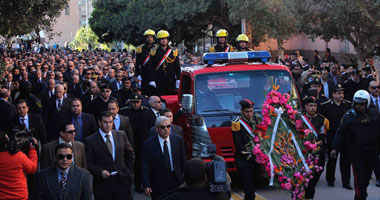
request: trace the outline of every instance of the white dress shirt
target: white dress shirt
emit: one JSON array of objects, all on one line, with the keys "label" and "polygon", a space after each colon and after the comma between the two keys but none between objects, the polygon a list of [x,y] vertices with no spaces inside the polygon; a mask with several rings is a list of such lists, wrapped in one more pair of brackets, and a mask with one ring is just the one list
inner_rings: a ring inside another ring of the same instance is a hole
[{"label": "white dress shirt", "polygon": [[115,130],[119,130],[120,126],[120,122],[121,122],[119,114],[117,114],[114,119]]},{"label": "white dress shirt", "polygon": [[329,93],[328,82],[326,81],[321,84],[323,84],[323,88],[324,94],[328,100],[329,98]]},{"label": "white dress shirt", "polygon": [[20,119],[20,123],[22,124],[24,122],[26,126],[26,129],[29,130],[29,121],[28,114],[27,114],[23,117],[18,118]]},{"label": "white dress shirt", "polygon": [[109,135],[109,138],[111,142],[113,149],[112,156],[114,161],[115,157],[115,145],[113,136],[111,131],[108,133],[104,133],[100,128],[99,131],[106,145],[107,139],[106,135]]},{"label": "white dress shirt", "polygon": [[162,152],[163,154],[164,152],[164,143],[165,139],[167,141],[168,151],[170,159],[171,171],[174,171],[172,157],[171,150],[170,139],[169,135],[166,139],[161,138],[161,137],[159,134],[158,137],[160,145]]},{"label": "white dress shirt", "polygon": [[373,101],[375,108],[376,106],[376,100],[377,100],[378,105],[379,109],[378,111],[380,111],[380,97],[379,96],[376,98],[374,96],[373,97],[371,93],[370,97],[371,95],[372,103]]}]

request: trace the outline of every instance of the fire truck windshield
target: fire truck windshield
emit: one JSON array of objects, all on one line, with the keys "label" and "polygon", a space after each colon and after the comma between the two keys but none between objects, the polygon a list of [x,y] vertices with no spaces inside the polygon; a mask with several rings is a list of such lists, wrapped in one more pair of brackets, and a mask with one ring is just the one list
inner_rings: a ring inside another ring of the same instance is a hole
[{"label": "fire truck windshield", "polygon": [[266,98],[267,93],[273,89],[273,86],[279,86],[279,93],[286,93],[290,94],[296,105],[298,101],[296,91],[289,72],[282,70],[258,70],[256,71],[247,71],[227,72],[208,74],[203,74],[196,76],[195,81],[196,81],[195,90],[196,113],[200,115],[212,115],[216,114],[220,115],[227,114],[235,114],[240,113],[240,108],[239,101],[246,98],[254,101],[255,103],[254,109],[260,109]]}]

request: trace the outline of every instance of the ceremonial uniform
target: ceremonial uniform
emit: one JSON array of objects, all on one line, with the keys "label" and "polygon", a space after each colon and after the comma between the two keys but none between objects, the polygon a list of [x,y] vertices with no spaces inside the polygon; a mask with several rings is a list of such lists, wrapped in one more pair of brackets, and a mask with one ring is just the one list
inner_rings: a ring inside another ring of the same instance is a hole
[{"label": "ceremonial uniform", "polygon": [[[327,130],[329,130],[329,120],[320,114],[317,113],[314,117],[310,117],[305,113],[303,113],[304,123],[307,127],[313,131],[314,132],[309,134],[313,134],[316,133],[318,137],[318,141],[320,141],[321,142],[320,147],[318,154],[319,157],[317,165],[323,167],[323,169],[325,165],[325,161],[326,147],[327,143],[326,138],[327,134]],[[310,199],[314,197],[315,192],[315,188],[323,171],[324,170],[320,170],[320,171],[314,173],[312,180],[311,178],[305,190],[305,198]]]},{"label": "ceremonial uniform", "polygon": [[[337,129],[338,129],[340,123],[343,116],[351,107],[351,101],[343,100],[339,106],[332,100],[327,101],[321,104],[320,113],[324,116],[329,120],[330,124],[329,130],[327,132],[327,143],[328,161],[326,167],[326,179],[329,184],[333,185],[335,178],[335,171],[337,159],[330,156],[331,149],[333,140]],[[340,152],[340,168],[343,186],[350,186],[350,162],[348,157],[348,153],[346,149],[342,148]]]},{"label": "ceremonial uniform", "polygon": [[[138,109],[137,110],[132,108],[131,106],[126,106],[128,107],[121,108],[118,114],[129,117],[130,122],[132,127],[134,140],[135,162],[134,168],[135,176],[134,180],[135,188],[141,188],[142,184],[141,162],[141,158],[143,139],[142,137],[143,133],[143,129],[145,122],[143,117],[143,113],[147,110],[149,109],[149,108],[142,106]],[[141,102],[141,96],[135,94],[131,96],[130,101],[140,100]]]},{"label": "ceremonial uniform", "polygon": [[212,46],[209,48],[209,51],[210,53],[215,52],[232,52],[234,51],[234,47],[232,45],[228,44],[226,44],[222,46],[219,44]]},{"label": "ceremonial uniform", "polygon": [[[258,124],[257,118],[254,115],[252,120],[249,120],[243,116],[239,117],[232,121],[232,125],[231,127],[235,149],[235,165],[243,183],[245,196],[245,200],[255,200],[255,191],[256,183],[254,182],[258,180],[258,175],[260,167],[256,162],[254,157],[252,154],[252,149],[247,149],[247,145],[251,143],[253,146],[254,131],[256,124]],[[251,112],[253,112],[253,102],[246,99],[244,99],[239,102],[242,106],[242,110],[246,108],[252,109]]]},{"label": "ceremonial uniform", "polygon": [[135,75],[136,77],[140,75],[142,79],[141,86],[142,90],[142,94],[146,94],[149,95],[150,93],[150,89],[148,83],[149,83],[148,76],[149,69],[148,71],[148,65],[147,65],[150,59],[150,52],[155,46],[153,45],[149,47],[148,45],[144,44],[141,45],[139,45],[136,50],[136,56]]},{"label": "ceremonial uniform", "polygon": [[180,79],[181,70],[179,61],[178,56],[178,49],[177,49],[168,45],[166,49],[161,48],[161,45],[152,49],[150,53],[151,58],[149,64],[149,81],[155,81],[156,87],[152,92],[153,95],[161,96],[162,95],[175,94],[176,85],[176,81]]}]

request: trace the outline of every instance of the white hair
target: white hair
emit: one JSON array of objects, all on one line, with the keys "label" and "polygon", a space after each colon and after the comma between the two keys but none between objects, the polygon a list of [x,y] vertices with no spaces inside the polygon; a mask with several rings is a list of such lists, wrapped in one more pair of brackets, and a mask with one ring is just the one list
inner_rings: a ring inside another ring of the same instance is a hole
[{"label": "white hair", "polygon": [[164,116],[160,116],[156,118],[155,123],[155,127],[159,127],[161,123],[161,122],[165,121],[169,121],[170,124],[170,119],[168,117]]}]

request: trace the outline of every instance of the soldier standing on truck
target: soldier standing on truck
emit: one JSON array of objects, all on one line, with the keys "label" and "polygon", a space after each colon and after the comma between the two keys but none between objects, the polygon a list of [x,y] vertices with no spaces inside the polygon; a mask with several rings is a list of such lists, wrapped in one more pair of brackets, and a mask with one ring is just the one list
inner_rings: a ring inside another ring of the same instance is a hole
[{"label": "soldier standing on truck", "polygon": [[251,51],[253,50],[248,47],[249,40],[248,36],[244,34],[240,34],[236,39],[236,40],[238,43],[238,45],[236,49],[234,50],[238,52],[239,51]]},{"label": "soldier standing on truck", "polygon": [[217,45],[213,46],[210,47],[209,50],[210,53],[215,52],[233,52],[234,50],[233,46],[227,43],[227,39],[228,33],[225,29],[221,29],[216,32],[217,41]]},{"label": "soldier standing on truck", "polygon": [[244,190],[245,196],[244,200],[255,200],[255,189],[256,185],[255,181],[258,180],[258,174],[260,167],[256,162],[253,155],[247,150],[246,145],[253,141],[254,135],[254,131],[255,127],[258,122],[254,115],[253,108],[254,102],[248,99],[244,99],[239,102],[241,106],[241,112],[242,116],[235,119],[232,123],[231,130],[232,128],[233,139],[236,151],[235,154],[235,162],[238,172],[243,183]]}]

